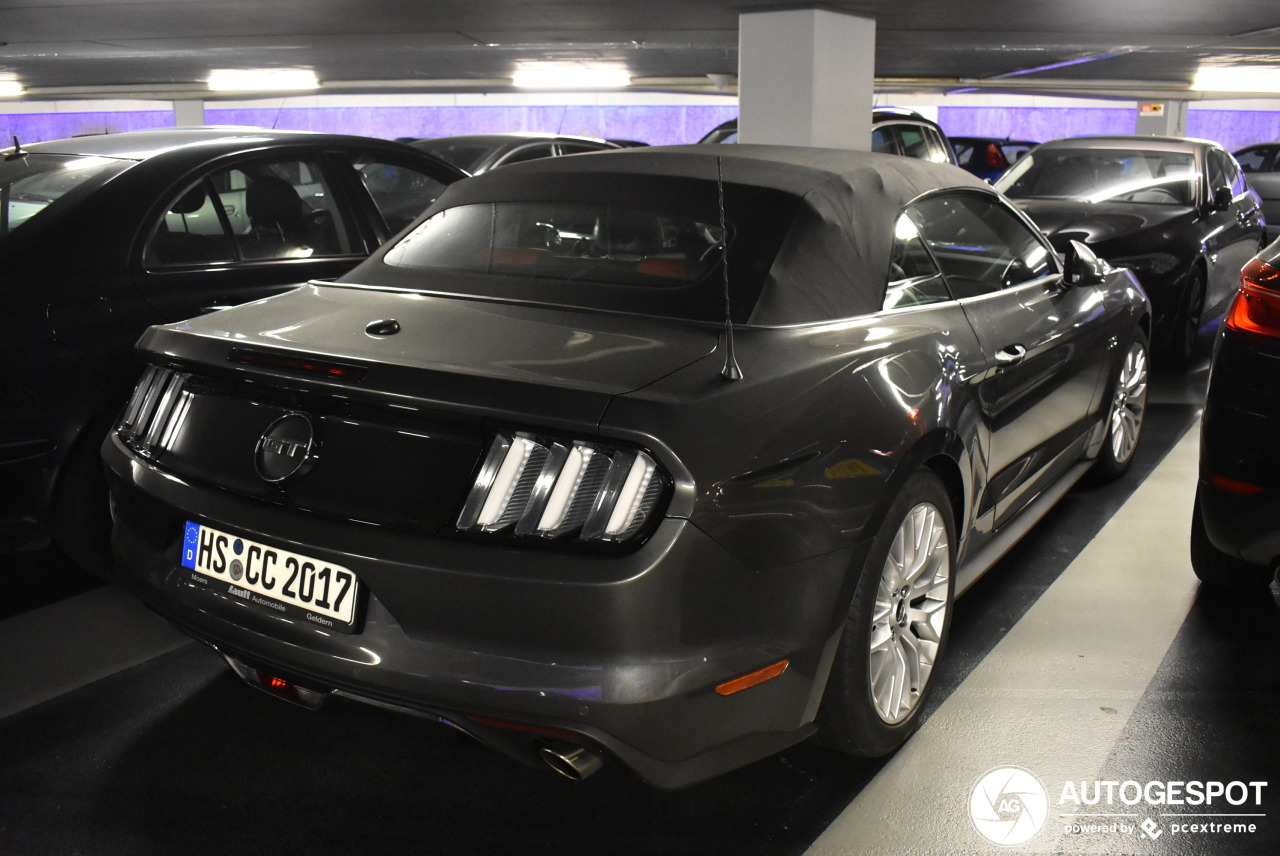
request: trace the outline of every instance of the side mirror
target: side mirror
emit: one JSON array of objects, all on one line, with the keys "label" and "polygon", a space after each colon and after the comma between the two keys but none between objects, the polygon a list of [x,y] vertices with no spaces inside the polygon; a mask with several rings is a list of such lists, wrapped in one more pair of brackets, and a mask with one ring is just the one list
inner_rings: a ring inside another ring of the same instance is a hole
[{"label": "side mirror", "polygon": [[1067,284],[1074,286],[1083,285],[1097,285],[1102,283],[1110,269],[1106,262],[1098,258],[1088,246],[1078,240],[1071,240],[1064,254],[1065,280]]},{"label": "side mirror", "polygon": [[1226,186],[1221,186],[1214,190],[1211,203],[1213,210],[1226,210],[1230,208],[1233,202],[1234,197],[1230,188]]}]

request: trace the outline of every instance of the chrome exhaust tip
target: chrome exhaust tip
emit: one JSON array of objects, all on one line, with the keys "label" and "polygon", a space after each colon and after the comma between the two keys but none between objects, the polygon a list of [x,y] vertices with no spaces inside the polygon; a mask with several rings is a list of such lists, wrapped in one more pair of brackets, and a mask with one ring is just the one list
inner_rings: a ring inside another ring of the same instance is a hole
[{"label": "chrome exhaust tip", "polygon": [[557,773],[574,781],[582,781],[600,770],[604,763],[599,754],[586,748],[569,744],[551,744],[542,746],[539,751],[539,755],[545,764]]}]

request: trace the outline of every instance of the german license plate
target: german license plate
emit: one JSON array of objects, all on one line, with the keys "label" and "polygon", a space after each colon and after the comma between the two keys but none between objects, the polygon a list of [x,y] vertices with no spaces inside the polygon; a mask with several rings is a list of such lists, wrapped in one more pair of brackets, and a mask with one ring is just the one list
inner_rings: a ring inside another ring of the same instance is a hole
[{"label": "german license plate", "polygon": [[349,569],[221,531],[205,525],[186,522],[180,564],[193,573],[191,582],[253,605],[297,618],[343,633],[353,632],[358,585],[357,576]]}]

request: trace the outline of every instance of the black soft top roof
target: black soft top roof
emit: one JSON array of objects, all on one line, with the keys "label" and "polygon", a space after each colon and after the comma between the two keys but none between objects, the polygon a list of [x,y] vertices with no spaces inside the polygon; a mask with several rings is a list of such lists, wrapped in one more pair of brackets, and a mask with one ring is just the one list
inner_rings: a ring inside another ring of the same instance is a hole
[{"label": "black soft top roof", "polygon": [[[744,185],[782,191],[800,202],[747,323],[775,326],[845,318],[878,311],[882,305],[895,220],[906,204],[926,192],[943,187],[969,187],[984,193],[995,193],[986,183],[959,168],[899,156],[828,149],[747,145],[723,146],[690,145],[686,146],[634,148],[519,163],[451,185],[424,216],[461,205],[510,201],[595,201],[626,188],[629,202],[658,205],[672,190],[670,179],[690,179],[688,193],[705,194],[717,181],[717,159],[725,185]],[[360,267],[346,281],[362,281]],[[652,192],[644,179],[655,179]],[[731,223],[735,213],[730,209],[725,214]]]}]

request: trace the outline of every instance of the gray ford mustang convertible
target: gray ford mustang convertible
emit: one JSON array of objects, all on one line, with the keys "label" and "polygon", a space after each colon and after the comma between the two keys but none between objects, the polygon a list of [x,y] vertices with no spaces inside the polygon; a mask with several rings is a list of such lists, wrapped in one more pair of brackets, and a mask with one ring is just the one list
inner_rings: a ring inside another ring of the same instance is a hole
[{"label": "gray ford mustang convertible", "polygon": [[149,330],[138,344],[147,368],[104,451],[113,494],[116,573],[149,605],[186,632],[216,648],[248,682],[311,707],[335,694],[432,716],[510,754],[582,779],[611,757],[660,787],[682,786],[753,761],[813,735],[835,749],[868,756],[890,752],[915,729],[946,641],[954,600],[1086,471],[1114,478],[1130,464],[1143,422],[1150,307],[1134,279],[1074,245],[1061,260],[1031,223],[985,183],[953,167],[876,154],[744,146],[628,150],[519,164],[453,185],[412,228],[334,284],[317,282],[260,302]]}]

